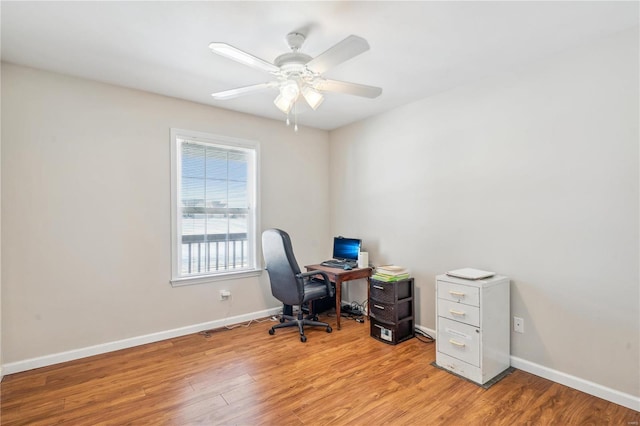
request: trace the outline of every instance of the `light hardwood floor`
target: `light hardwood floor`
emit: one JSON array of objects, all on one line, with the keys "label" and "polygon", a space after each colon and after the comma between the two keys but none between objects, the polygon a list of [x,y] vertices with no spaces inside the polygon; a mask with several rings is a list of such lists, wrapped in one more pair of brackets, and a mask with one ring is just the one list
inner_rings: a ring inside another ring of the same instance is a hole
[{"label": "light hardwood floor", "polygon": [[518,370],[509,375],[487,390],[432,366],[436,347],[414,338],[393,347],[369,337],[369,322],[362,324],[345,319],[341,330],[329,334],[320,328],[308,330],[308,343],[300,343],[296,329],[278,330],[274,336],[267,334],[271,322],[254,323],[249,326],[182,337],[7,376],[0,385],[1,425],[44,425],[57,424],[80,425],[351,425],[519,425],[638,425],[640,413]]}]

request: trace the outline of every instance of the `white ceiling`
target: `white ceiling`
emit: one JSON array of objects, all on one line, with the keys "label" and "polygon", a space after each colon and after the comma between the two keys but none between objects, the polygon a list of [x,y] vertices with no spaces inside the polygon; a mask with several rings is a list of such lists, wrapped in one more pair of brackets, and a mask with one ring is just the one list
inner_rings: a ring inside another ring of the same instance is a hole
[{"label": "white ceiling", "polygon": [[638,2],[586,1],[553,2],[483,1],[419,2],[349,2],[227,2],[145,1],[123,2],[13,2],[1,1],[1,60],[166,95],[279,120],[286,118],[272,103],[276,92],[266,92],[226,101],[213,101],[210,93],[271,80],[270,76],[212,53],[207,45],[213,41],[225,42],[271,62],[280,54],[289,51],[284,36],[294,30],[306,32],[307,40],[301,50],[314,57],[352,33],[368,40],[372,49],[327,72],[325,77],[382,87],[383,94],[375,100],[330,93],[317,111],[304,111],[299,116],[299,124],[322,129],[332,129],[479,79],[502,73],[543,57],[638,25]]}]

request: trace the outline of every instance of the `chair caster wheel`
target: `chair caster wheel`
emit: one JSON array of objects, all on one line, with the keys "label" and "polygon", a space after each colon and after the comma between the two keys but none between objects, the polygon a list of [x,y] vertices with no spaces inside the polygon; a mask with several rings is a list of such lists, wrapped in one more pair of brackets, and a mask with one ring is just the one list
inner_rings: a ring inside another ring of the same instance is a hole
[{"label": "chair caster wheel", "polygon": [[280,317],[279,321],[281,322],[279,323],[284,323],[285,322],[285,318],[284,317]]},{"label": "chair caster wheel", "polygon": [[307,340],[306,336],[302,335],[300,338],[301,342],[303,342],[303,343],[307,341]]},{"label": "chair caster wheel", "polygon": [[332,332],[332,328],[329,326],[327,326],[326,331],[327,333],[331,333]]},{"label": "chair caster wheel", "polygon": [[274,335],[275,333],[275,331],[272,327],[270,330],[269,328],[269,333],[270,335]]}]

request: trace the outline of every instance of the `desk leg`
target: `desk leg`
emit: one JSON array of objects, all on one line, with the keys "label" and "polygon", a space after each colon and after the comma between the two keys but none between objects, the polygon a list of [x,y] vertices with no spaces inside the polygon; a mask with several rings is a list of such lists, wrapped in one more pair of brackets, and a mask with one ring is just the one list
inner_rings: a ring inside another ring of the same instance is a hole
[{"label": "desk leg", "polygon": [[369,306],[370,302],[370,286],[371,288],[370,281],[370,277],[367,277],[366,282],[367,280],[367,307],[366,311],[367,319],[369,319],[370,314],[370,310]]},{"label": "desk leg", "polygon": [[336,315],[337,329],[340,330],[341,328],[340,319],[341,321],[341,293],[342,281],[338,279],[337,278],[335,283],[336,311]]}]

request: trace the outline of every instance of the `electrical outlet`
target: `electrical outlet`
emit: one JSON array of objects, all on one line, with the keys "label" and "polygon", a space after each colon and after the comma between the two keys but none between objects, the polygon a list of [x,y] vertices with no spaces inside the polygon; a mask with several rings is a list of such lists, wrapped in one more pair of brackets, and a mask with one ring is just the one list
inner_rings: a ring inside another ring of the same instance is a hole
[{"label": "electrical outlet", "polygon": [[520,333],[524,333],[524,319],[519,317],[514,316],[513,319],[513,327],[514,331]]},{"label": "electrical outlet", "polygon": [[220,290],[219,296],[221,301],[228,300],[231,296],[231,292],[227,290]]}]

